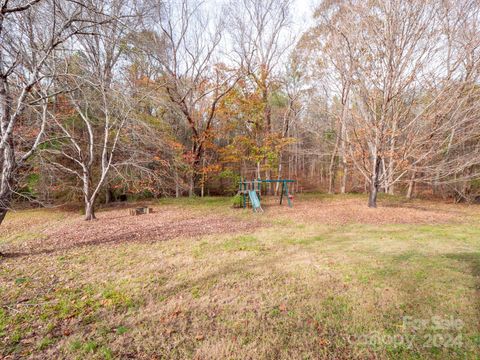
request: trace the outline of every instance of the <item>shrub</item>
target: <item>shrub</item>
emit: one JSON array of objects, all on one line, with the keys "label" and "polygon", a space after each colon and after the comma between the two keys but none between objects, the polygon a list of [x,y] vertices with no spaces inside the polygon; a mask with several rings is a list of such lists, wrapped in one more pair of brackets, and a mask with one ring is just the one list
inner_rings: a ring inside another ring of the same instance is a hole
[{"label": "shrub", "polygon": [[232,199],[232,205],[235,209],[236,208],[242,207],[242,195],[240,194],[236,194]]}]

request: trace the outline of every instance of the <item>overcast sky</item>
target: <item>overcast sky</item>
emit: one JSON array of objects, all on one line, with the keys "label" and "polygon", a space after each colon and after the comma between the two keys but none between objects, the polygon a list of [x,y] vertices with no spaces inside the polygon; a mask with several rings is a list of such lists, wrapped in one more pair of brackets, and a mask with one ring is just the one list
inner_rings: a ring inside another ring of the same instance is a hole
[{"label": "overcast sky", "polygon": [[304,30],[310,25],[312,21],[312,17],[314,6],[319,1],[311,0],[294,0],[293,4],[292,13],[293,19],[297,27]]}]

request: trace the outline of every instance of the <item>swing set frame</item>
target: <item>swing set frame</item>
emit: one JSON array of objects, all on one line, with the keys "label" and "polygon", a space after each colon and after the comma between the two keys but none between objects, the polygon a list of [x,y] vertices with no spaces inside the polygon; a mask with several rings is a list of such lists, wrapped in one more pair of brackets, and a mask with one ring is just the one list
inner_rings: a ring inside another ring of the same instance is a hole
[{"label": "swing set frame", "polygon": [[282,205],[284,196],[287,198],[288,205],[291,209],[294,206],[291,200],[291,196],[289,192],[289,184],[297,181],[289,179],[264,180],[260,179],[256,179],[249,181],[241,179],[239,183],[239,192],[242,196],[242,207],[246,209],[247,205],[248,191],[257,191],[258,199],[261,200],[261,194],[262,184],[277,183],[281,183],[280,200],[280,205]]}]

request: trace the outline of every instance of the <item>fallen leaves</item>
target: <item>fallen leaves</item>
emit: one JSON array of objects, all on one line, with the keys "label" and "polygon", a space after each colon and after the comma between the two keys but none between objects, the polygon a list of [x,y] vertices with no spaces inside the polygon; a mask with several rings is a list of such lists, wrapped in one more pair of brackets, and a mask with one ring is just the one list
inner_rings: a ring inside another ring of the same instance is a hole
[{"label": "fallen leaves", "polygon": [[313,222],[332,225],[355,223],[370,224],[374,225],[381,224],[440,224],[450,222],[459,218],[462,214],[458,207],[453,211],[447,204],[422,203],[422,207],[414,204],[391,204],[387,202],[380,202],[378,208],[369,210],[363,198],[345,199],[318,199],[296,202],[293,209],[283,206],[275,210],[279,216],[287,216],[291,220],[296,220],[300,222]]},{"label": "fallen leaves", "polygon": [[66,250],[82,246],[88,246],[104,244],[115,244],[129,242],[153,242],[170,240],[178,237],[191,238],[214,234],[224,233],[247,232],[259,227],[261,223],[257,219],[243,220],[234,217],[211,214],[204,214],[192,213],[184,209],[169,209],[155,208],[154,213],[136,217],[130,217],[125,209],[104,211],[97,215],[99,221],[87,222],[77,216],[61,223],[56,224],[45,231],[43,236],[19,243],[9,244],[4,251],[11,256],[16,254],[27,255],[42,253],[48,253],[60,250]]}]

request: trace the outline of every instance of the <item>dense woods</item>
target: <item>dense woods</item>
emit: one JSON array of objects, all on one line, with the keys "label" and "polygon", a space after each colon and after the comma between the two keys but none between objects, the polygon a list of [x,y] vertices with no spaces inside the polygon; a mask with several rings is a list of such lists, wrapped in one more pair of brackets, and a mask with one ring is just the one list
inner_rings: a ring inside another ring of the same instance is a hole
[{"label": "dense woods", "polygon": [[290,178],[298,180],[295,191],[369,192],[369,207],[375,207],[378,191],[411,197],[421,195],[449,197],[457,201],[474,202],[480,195],[479,171],[480,167],[480,3],[475,0],[441,1],[398,1],[324,0],[315,7],[312,25],[299,33],[293,25],[293,4],[288,0],[246,0],[226,2],[123,0],[88,1],[54,0],[0,0],[0,146],[2,172],[0,182],[0,222],[14,203],[27,201],[38,205],[84,203],[86,220],[95,219],[95,205],[128,197],[145,198],[172,196],[234,195],[240,177],[269,179]]}]

